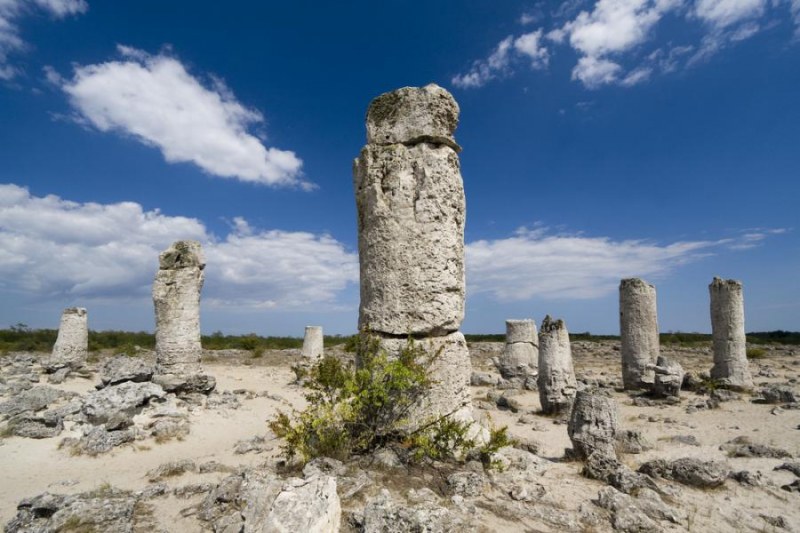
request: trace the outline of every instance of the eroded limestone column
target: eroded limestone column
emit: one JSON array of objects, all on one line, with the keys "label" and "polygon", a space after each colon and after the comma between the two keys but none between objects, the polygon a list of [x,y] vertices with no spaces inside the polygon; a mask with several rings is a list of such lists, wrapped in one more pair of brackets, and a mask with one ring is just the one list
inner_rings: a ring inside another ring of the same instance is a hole
[{"label": "eroded limestone column", "polygon": [[532,319],[514,320],[506,320],[506,341],[504,350],[499,359],[498,369],[503,377],[509,380],[518,380],[521,386],[529,378],[536,378],[538,366],[538,336],[535,323]]},{"label": "eroded limestone column", "polygon": [[574,371],[569,336],[564,320],[552,320],[548,314],[542,322],[539,337],[538,382],[540,401],[544,414],[556,414],[568,412],[572,405],[577,389],[577,383]]},{"label": "eroded limestone column", "polygon": [[323,355],[323,340],[324,342],[323,329],[321,326],[306,326],[305,328],[304,339],[302,349],[302,357],[309,359],[320,359]]},{"label": "eroded limestone column", "polygon": [[203,284],[205,263],[200,243],[195,241],[177,241],[159,255],[159,268],[154,281],[152,294],[155,308],[156,328],[156,352],[157,360],[155,381],[168,390],[204,391],[213,389],[212,378],[203,375],[200,360],[202,355],[200,321],[200,295]]},{"label": "eroded limestone column", "polygon": [[50,364],[65,367],[78,368],[86,362],[88,351],[88,323],[87,312],[85,308],[74,307],[64,309],[61,318],[57,338],[53,348]]},{"label": "eroded limestone column", "polygon": [[627,390],[644,388],[652,384],[654,378],[652,370],[648,370],[648,365],[655,364],[660,353],[657,314],[656,291],[654,286],[638,278],[622,279],[619,288],[620,327],[623,386]]},{"label": "eroded limestone column", "polygon": [[714,364],[711,370],[711,377],[721,381],[734,388],[749,389],[753,387],[753,383],[746,354],[746,341],[744,319],[743,287],[741,282],[736,280],[725,280],[715,277],[709,286],[712,329]]},{"label": "eroded limestone column", "polygon": [[358,215],[360,278],[359,326],[381,337],[384,347],[391,353],[397,353],[410,334],[427,350],[441,351],[433,370],[434,385],[414,417],[417,422],[469,408],[468,388],[472,368],[467,347],[459,330],[464,314],[464,243],[465,199],[458,155],[453,133],[458,123],[459,108],[451,94],[435,84],[420,88],[407,87],[379,96],[370,104],[367,114],[367,143],[354,163],[354,184]]},{"label": "eroded limestone column", "polygon": [[613,399],[592,390],[582,390],[576,394],[567,430],[577,458],[584,459],[597,452],[603,456],[616,458],[616,453],[614,445],[618,422],[617,406]]}]

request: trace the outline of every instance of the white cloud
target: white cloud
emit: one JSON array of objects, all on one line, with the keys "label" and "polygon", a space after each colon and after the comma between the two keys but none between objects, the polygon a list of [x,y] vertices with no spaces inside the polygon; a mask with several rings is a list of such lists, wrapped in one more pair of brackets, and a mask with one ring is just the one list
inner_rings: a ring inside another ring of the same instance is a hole
[{"label": "white cloud", "polygon": [[542,29],[521,35],[520,37],[508,36],[499,43],[487,59],[474,62],[472,67],[467,73],[458,75],[452,78],[452,83],[461,88],[475,88],[480,87],[495,78],[508,73],[513,59],[517,57],[529,60],[531,68],[538,69],[545,68],[549,60],[549,53],[547,48],[542,45]]},{"label": "white cloud", "polygon": [[718,29],[722,29],[743,21],[760,17],[765,11],[767,4],[767,0],[697,0],[694,10],[694,14],[706,23]]},{"label": "white cloud", "polygon": [[[531,229],[522,228],[512,237],[494,240],[483,240],[469,243],[466,249],[467,276],[469,293],[473,295],[485,293],[500,301],[522,301],[534,298],[557,299],[586,299],[600,297],[615,291],[621,278],[634,276],[663,277],[678,267],[711,254],[714,248],[733,243],[745,244],[748,239],[760,240],[765,237],[749,237],[711,241],[687,241],[662,245],[642,240],[617,241],[610,238],[552,234],[545,228]],[[769,231],[759,231],[765,236]]]},{"label": "white cloud", "polygon": [[217,238],[197,219],[166,215],[157,210],[145,211],[138,203],[126,202],[113,204],[77,203],[54,196],[36,197],[20,186],[8,184],[0,187],[0,289],[25,293],[45,299],[68,295],[84,300],[120,301],[148,299],[160,252],[178,239],[193,239],[202,242],[208,263],[203,298],[209,304],[220,307],[279,307],[283,309],[316,309],[336,306],[337,294],[359,279],[357,257],[331,236],[277,230],[263,231],[251,228],[243,218],[234,219],[234,230],[223,238]]},{"label": "white cloud", "polygon": [[22,50],[26,47],[26,42],[20,37],[18,23],[19,19],[38,8],[56,18],[62,18],[83,13],[88,10],[88,4],[83,0],[0,0],[0,80],[8,81],[18,76],[20,69],[8,63],[8,57],[11,53]]},{"label": "white cloud", "polygon": [[[62,80],[61,85],[81,121],[104,132],[114,131],[129,135],[147,145],[159,148],[168,163],[191,162],[213,176],[269,185],[311,186],[300,179],[302,161],[293,152],[265,146],[257,137],[247,131],[249,127],[264,121],[260,113],[239,103],[221,80],[214,77],[209,85],[190,74],[179,60],[164,53],[153,55],[130,47],[120,46],[121,60],[92,65],[77,66],[71,79]],[[58,79],[47,72],[48,79]]]},{"label": "white cloud", "polygon": [[649,80],[653,72],[653,69],[649,67],[640,67],[627,74],[623,80],[619,83],[624,86],[630,87]]},{"label": "white cloud", "polygon": [[615,82],[619,79],[619,75],[622,70],[621,66],[609,60],[586,56],[579,59],[578,63],[574,68],[572,72],[572,79],[581,81],[587,88],[593,89],[606,84],[610,84]]}]

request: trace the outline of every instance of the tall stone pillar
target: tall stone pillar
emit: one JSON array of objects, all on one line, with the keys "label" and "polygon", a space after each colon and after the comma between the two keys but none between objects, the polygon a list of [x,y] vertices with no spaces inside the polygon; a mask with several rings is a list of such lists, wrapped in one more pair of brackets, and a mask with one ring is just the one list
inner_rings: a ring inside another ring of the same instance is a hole
[{"label": "tall stone pillar", "polygon": [[741,281],[731,280],[725,280],[715,277],[709,286],[712,329],[714,365],[711,370],[711,377],[721,381],[730,387],[742,389],[749,389],[753,388],[753,383],[746,354],[746,343],[744,319],[743,287]]},{"label": "tall stone pillar", "polygon": [[81,367],[86,362],[88,351],[88,325],[87,312],[85,308],[74,307],[64,309],[61,318],[57,338],[53,348],[49,365],[54,368],[59,367],[64,368],[68,367],[73,369]]},{"label": "tall stone pillar", "polygon": [[469,386],[471,365],[466,342],[459,330],[464,314],[465,279],[464,274],[464,243],[465,199],[458,155],[459,148],[452,136],[458,122],[459,108],[452,96],[439,86],[429,85],[422,88],[407,87],[379,96],[370,104],[367,114],[367,143],[354,163],[354,184],[358,215],[360,278],[359,326],[381,337],[384,348],[391,354],[397,354],[411,334],[428,353],[440,351],[432,370],[434,385],[412,419],[421,423],[430,418],[457,412],[469,414]]},{"label": "tall stone pillar", "polygon": [[574,371],[569,336],[564,320],[553,320],[547,315],[541,325],[539,339],[538,383],[540,400],[544,414],[557,414],[568,413],[570,409],[577,390],[577,382]]},{"label": "tall stone pillar", "polygon": [[200,361],[202,355],[200,321],[200,295],[204,279],[205,262],[199,241],[177,241],[159,255],[159,268],[154,281],[152,294],[155,308],[156,330],[156,374],[152,380],[162,385],[166,390],[179,392],[209,392],[215,385],[213,378],[202,373]]},{"label": "tall stone pillar", "polygon": [[305,328],[304,339],[302,349],[302,356],[307,359],[314,360],[322,358],[324,349],[324,343],[323,328],[320,326],[306,326]]},{"label": "tall stone pillar", "polygon": [[506,320],[506,341],[504,350],[499,359],[498,369],[503,377],[513,383],[523,386],[530,381],[529,386],[533,389],[538,367],[538,336],[535,323],[531,318],[522,320]]},{"label": "tall stone pillar", "polygon": [[645,388],[652,385],[654,379],[653,372],[647,366],[655,364],[660,353],[657,315],[656,292],[655,287],[638,278],[622,279],[619,288],[620,327],[623,387],[627,390]]}]

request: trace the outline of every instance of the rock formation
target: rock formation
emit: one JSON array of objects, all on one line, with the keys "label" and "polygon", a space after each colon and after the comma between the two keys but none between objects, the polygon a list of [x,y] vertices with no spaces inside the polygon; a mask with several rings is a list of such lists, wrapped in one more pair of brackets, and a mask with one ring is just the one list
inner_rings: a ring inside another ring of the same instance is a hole
[{"label": "rock formation", "polygon": [[310,360],[314,360],[322,358],[324,349],[323,346],[323,328],[320,326],[306,326],[305,328],[304,339],[302,349],[302,356]]},{"label": "rock formation", "polygon": [[538,336],[534,321],[530,319],[522,320],[506,320],[506,343],[503,352],[498,361],[498,369],[504,378],[511,381],[518,381],[520,386],[524,385],[529,381],[534,382],[537,374],[538,364]]},{"label": "rock formation", "polygon": [[749,389],[753,388],[753,383],[746,354],[746,342],[744,320],[744,308],[742,283],[735,280],[725,280],[715,277],[709,286],[713,344],[714,365],[711,370],[711,377],[731,387],[741,389]]},{"label": "rock formation", "polygon": [[616,403],[611,398],[588,389],[580,391],[576,394],[568,426],[568,434],[572,442],[575,454],[579,459],[585,459],[595,453],[609,457],[616,458],[615,443],[618,416]]},{"label": "rock formation", "polygon": [[214,388],[214,378],[203,375],[201,365],[200,295],[204,279],[205,262],[200,245],[197,241],[177,241],[159,256],[159,267],[153,286],[153,299],[155,307],[156,329],[156,353],[157,359],[156,374],[152,380],[170,391],[191,390],[197,392],[208,392]]},{"label": "rock formation", "polygon": [[659,356],[655,365],[649,365],[650,369],[655,372],[654,381],[652,388],[652,392],[655,397],[679,397],[681,388],[685,374],[683,368],[680,364],[665,357]]},{"label": "rock formation", "polygon": [[434,84],[421,88],[404,88],[379,96],[370,104],[367,114],[367,143],[354,163],[354,184],[358,215],[360,278],[360,303],[359,326],[381,337],[390,354],[399,351],[408,336],[414,336],[425,349],[442,350],[433,368],[434,385],[414,419],[418,421],[458,411],[468,413],[471,365],[466,343],[459,330],[464,314],[465,279],[464,260],[465,200],[459,160],[453,134],[458,122],[459,106],[447,91]]},{"label": "rock formation", "polygon": [[78,368],[85,363],[88,351],[88,329],[87,312],[85,308],[74,307],[65,309],[62,314],[57,337],[52,353],[51,359],[48,364],[51,368],[61,367]]},{"label": "rock formation", "polygon": [[557,414],[569,411],[577,389],[577,385],[573,365],[568,331],[562,319],[554,321],[548,316],[542,321],[539,339],[538,370],[538,379],[539,395],[543,413],[548,414]]},{"label": "rock formation", "polygon": [[657,318],[656,291],[654,286],[638,278],[631,278],[621,280],[619,292],[620,326],[623,386],[626,390],[643,388],[653,383],[653,372],[647,366],[655,363],[659,354],[659,332]]}]

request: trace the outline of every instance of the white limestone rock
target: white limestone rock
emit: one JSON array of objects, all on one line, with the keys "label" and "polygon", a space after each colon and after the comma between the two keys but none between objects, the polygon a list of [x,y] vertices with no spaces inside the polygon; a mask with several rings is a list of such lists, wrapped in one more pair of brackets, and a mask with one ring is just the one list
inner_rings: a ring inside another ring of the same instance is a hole
[{"label": "white limestone rock", "polygon": [[709,286],[712,328],[714,364],[711,370],[711,377],[722,382],[731,387],[743,390],[753,389],[753,382],[746,354],[746,343],[744,319],[743,287],[741,282],[736,280],[725,280],[715,277]]},{"label": "white limestone rock", "polygon": [[74,307],[64,309],[62,314],[57,338],[52,353],[51,360],[48,364],[54,368],[58,366],[64,367],[77,368],[85,363],[88,352],[88,323],[87,312],[85,308]]},{"label": "white limestone rock", "polygon": [[499,358],[497,366],[502,376],[507,379],[513,379],[518,378],[523,381],[529,377],[534,380],[538,372],[538,336],[534,321],[530,319],[522,320],[506,320],[506,343],[503,352]]},{"label": "white limestone rock", "polygon": [[621,347],[623,386],[626,390],[645,388],[653,383],[653,372],[647,366],[655,363],[660,353],[656,295],[655,287],[638,278],[622,279],[619,288],[619,296]]},{"label": "white limestone rock", "polygon": [[583,390],[576,393],[567,429],[576,456],[581,459],[586,459],[594,453],[616,459],[615,439],[618,423],[617,407],[613,399],[591,390]]},{"label": "white limestone rock", "polygon": [[338,533],[341,522],[341,506],[337,491],[336,478],[329,476],[320,476],[307,479],[290,478],[284,485],[282,489],[273,502],[266,520],[266,528],[262,531],[269,531],[277,533]]},{"label": "white limestone rock", "polygon": [[[456,332],[443,337],[432,337],[415,340],[414,345],[429,356],[436,355],[435,359],[429,369],[429,373],[432,383],[420,405],[416,406],[410,419],[412,426],[428,422],[435,418],[453,413],[456,418],[467,421],[471,420],[470,396],[471,362],[466,341],[462,333]],[[381,345],[391,357],[397,357],[406,346],[408,339],[390,338],[382,338]]]},{"label": "white limestone rock", "polygon": [[306,326],[305,328],[304,339],[302,349],[302,356],[307,359],[314,360],[322,358],[324,352],[323,343],[324,339],[323,334],[323,328],[320,326]]},{"label": "white limestone rock", "polygon": [[452,148],[423,143],[411,146],[395,144],[385,146],[367,145],[354,165],[354,180],[358,216],[361,293],[359,325],[380,333],[400,335],[415,334],[443,335],[459,329],[464,315],[465,282],[464,251],[465,200],[458,156]]},{"label": "white limestone rock", "polygon": [[406,87],[380,95],[371,102],[367,114],[367,138],[369,144],[416,144],[420,142],[428,142],[447,145],[456,150],[460,150],[452,135],[458,124],[459,106],[449,92],[435,84],[430,84],[422,88]]},{"label": "white limestone rock", "polygon": [[200,243],[195,241],[177,241],[159,256],[159,269],[156,275],[153,287],[153,296],[156,320],[156,339],[157,373],[192,374],[200,372],[201,341],[200,320],[200,293],[203,286],[205,261],[201,249]]},{"label": "white limestone rock", "polygon": [[563,320],[553,320],[547,315],[542,323],[539,339],[538,383],[540,400],[544,414],[555,414],[568,412],[571,406],[577,390],[577,381],[575,377],[568,331]]}]

